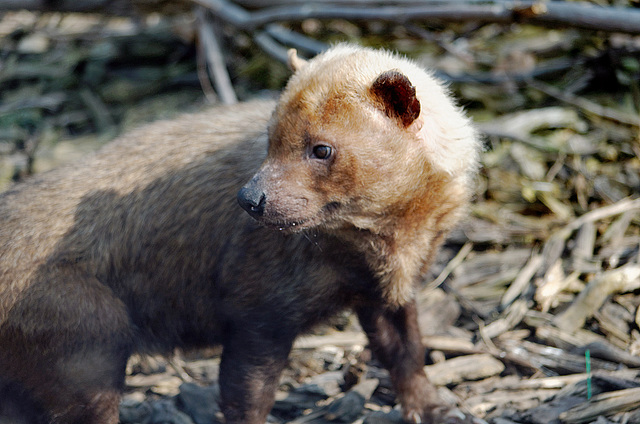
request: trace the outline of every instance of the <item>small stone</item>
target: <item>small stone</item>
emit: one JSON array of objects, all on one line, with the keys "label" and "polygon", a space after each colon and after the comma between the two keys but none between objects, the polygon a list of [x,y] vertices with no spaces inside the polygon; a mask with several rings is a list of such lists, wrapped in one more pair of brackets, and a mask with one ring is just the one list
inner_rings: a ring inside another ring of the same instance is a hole
[{"label": "small stone", "polygon": [[26,36],[21,39],[17,47],[18,52],[25,54],[40,54],[44,53],[49,49],[50,43],[50,39],[42,34],[38,33],[34,33]]},{"label": "small stone", "polygon": [[363,424],[402,424],[404,423],[401,412],[396,409],[394,409],[389,412],[377,411],[373,412],[365,417]]},{"label": "small stone", "polygon": [[219,402],[220,398],[219,386],[215,385],[204,387],[191,383],[185,383],[180,386],[180,392],[177,397],[177,404],[180,409],[191,417],[195,424],[214,424],[219,423],[217,417],[220,412]]},{"label": "small stone", "polygon": [[195,424],[193,420],[186,414],[178,410],[172,402],[167,400],[152,403],[152,414],[149,424]]},{"label": "small stone", "polygon": [[141,402],[132,398],[126,398],[120,403],[119,410],[119,419],[121,424],[149,424],[151,419],[152,411],[151,405],[147,401]]}]

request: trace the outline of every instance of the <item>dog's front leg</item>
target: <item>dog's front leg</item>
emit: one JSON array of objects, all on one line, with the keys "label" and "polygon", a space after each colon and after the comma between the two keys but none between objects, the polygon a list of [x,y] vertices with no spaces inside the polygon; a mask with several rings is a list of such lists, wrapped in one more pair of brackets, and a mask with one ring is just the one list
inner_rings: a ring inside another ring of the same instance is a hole
[{"label": "dog's front leg", "polygon": [[462,413],[456,408],[449,407],[443,404],[437,394],[435,386],[428,380],[424,370],[425,349],[422,343],[417,318],[417,308],[414,300],[399,308],[384,307],[377,308],[365,307],[357,309],[359,320],[369,339],[372,351],[376,358],[389,370],[392,381],[403,410],[403,418],[409,423],[481,423],[482,421]]},{"label": "dog's front leg", "polygon": [[375,357],[388,369],[399,400],[403,408],[403,417],[410,422],[420,422],[425,412],[438,406],[438,399],[435,387],[429,382],[424,370],[425,349],[421,341],[417,318],[417,308],[414,300],[401,307],[395,308],[386,307],[378,308],[364,307],[357,309],[359,320],[369,339],[371,349]]},{"label": "dog's front leg", "polygon": [[220,372],[221,408],[227,424],[264,424],[269,413],[274,403],[275,394],[279,381],[280,374],[285,366],[292,344],[292,339],[272,335],[267,335],[245,328],[237,327],[233,334],[228,334],[227,340],[224,344]]}]

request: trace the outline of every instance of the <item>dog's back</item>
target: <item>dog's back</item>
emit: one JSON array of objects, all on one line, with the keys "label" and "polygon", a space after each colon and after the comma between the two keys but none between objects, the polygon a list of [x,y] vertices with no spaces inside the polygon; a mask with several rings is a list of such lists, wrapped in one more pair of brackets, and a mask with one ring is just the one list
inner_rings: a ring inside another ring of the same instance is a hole
[{"label": "dog's back", "polygon": [[[213,316],[216,305],[209,303],[223,288],[212,284],[215,271],[226,272],[223,257],[234,232],[245,233],[247,227],[260,231],[257,224],[236,205],[235,194],[263,160],[267,147],[266,128],[273,106],[272,102],[253,102],[230,108],[219,108],[142,128],[109,145],[81,163],[45,173],[0,195],[0,370],[5,389],[19,384],[44,402],[45,409],[56,410],[59,400],[78,398],[78,404],[92,403],[91,397],[81,400],[83,389],[97,385],[113,386],[127,357],[133,350],[171,350],[175,345],[208,344],[220,331],[202,319]],[[59,411],[61,423],[83,416],[80,411]]]}]

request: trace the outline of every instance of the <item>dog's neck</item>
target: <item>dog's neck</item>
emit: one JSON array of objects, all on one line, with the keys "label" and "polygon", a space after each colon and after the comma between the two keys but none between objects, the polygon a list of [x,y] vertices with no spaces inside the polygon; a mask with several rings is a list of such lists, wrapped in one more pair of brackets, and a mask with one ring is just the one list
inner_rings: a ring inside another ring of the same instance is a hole
[{"label": "dog's neck", "polygon": [[466,187],[455,183],[444,184],[439,187],[431,186],[431,192],[404,206],[375,220],[371,219],[370,226],[351,226],[351,231],[337,230],[336,235],[346,242],[354,246],[363,256],[369,268],[378,281],[384,298],[392,305],[400,306],[411,300],[422,276],[432,261],[435,252],[462,212],[461,204],[465,203],[468,196]]}]

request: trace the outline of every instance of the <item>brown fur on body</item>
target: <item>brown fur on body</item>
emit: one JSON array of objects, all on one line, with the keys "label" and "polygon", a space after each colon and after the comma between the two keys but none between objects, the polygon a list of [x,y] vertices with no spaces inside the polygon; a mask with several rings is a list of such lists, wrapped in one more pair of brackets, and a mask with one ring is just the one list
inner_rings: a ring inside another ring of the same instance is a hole
[{"label": "brown fur on body", "polygon": [[[468,197],[469,177],[475,167],[476,141],[467,121],[448,99],[441,87],[414,65],[382,52],[340,45],[306,64],[298,59],[291,62],[297,69],[276,107],[271,102],[250,102],[156,123],[121,138],[82,163],[47,173],[0,195],[0,396],[0,419],[4,410],[40,411],[39,418],[22,418],[29,422],[76,423],[116,423],[126,361],[133,352],[169,352],[176,347],[190,348],[220,344],[224,347],[220,375],[223,409],[227,423],[263,423],[272,405],[279,376],[296,336],[346,307],[356,310],[374,352],[389,369],[407,420],[423,421],[437,415],[438,400],[422,369],[424,359],[412,290],[441,240],[457,219]],[[330,147],[331,156],[324,156],[317,146]]]}]

